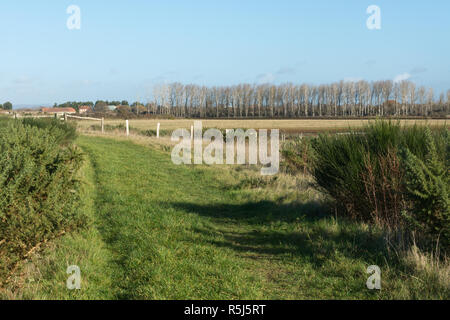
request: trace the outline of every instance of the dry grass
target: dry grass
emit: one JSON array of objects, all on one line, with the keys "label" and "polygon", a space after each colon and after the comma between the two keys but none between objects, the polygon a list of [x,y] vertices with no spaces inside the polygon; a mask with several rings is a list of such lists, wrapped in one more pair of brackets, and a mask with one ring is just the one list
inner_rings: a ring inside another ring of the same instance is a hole
[{"label": "dry grass", "polygon": [[403,258],[407,264],[417,273],[425,275],[428,278],[434,278],[435,282],[440,285],[444,288],[450,289],[450,261],[448,261],[448,258],[439,258],[439,253],[432,252],[428,253],[421,251],[418,247],[414,245],[413,247],[403,254]]},{"label": "dry grass", "polygon": [[[303,132],[334,131],[341,131],[350,128],[357,128],[365,125],[371,120],[362,120],[358,119],[352,120],[328,120],[305,119],[301,120],[202,120],[203,127],[208,128],[228,129],[239,128],[248,129],[246,128],[261,129],[280,129],[289,132]],[[156,130],[157,122],[161,123],[161,130],[174,130],[180,128],[190,129],[193,124],[193,119],[160,120],[154,119],[149,119],[147,120],[130,120],[130,127],[143,130]],[[433,126],[438,125],[446,125],[446,120],[401,120],[402,124],[412,125],[416,123],[421,124],[427,123]],[[93,125],[98,125],[97,121],[79,121],[78,126],[82,129],[86,129]],[[125,120],[110,120],[106,119],[105,124],[112,125],[125,124]]]}]

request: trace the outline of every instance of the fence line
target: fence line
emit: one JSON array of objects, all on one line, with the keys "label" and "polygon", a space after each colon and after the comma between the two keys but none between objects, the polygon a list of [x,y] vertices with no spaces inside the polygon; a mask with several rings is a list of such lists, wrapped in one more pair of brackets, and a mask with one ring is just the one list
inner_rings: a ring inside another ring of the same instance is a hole
[{"label": "fence line", "polygon": [[84,117],[69,115],[65,113],[64,116],[64,121],[67,121],[69,117],[70,118],[82,120],[100,121],[101,121],[101,132],[104,133],[104,118],[98,118]]},{"label": "fence line", "polygon": [[13,113],[15,114],[11,114],[10,117],[17,119],[18,118],[55,118],[55,116],[53,115],[29,115],[17,113]]}]

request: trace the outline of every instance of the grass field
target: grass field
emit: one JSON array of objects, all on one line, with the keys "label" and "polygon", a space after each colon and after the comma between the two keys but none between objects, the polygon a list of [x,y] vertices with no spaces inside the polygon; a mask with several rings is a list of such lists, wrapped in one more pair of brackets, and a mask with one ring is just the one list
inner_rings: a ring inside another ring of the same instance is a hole
[{"label": "grass field", "polygon": [[[289,132],[315,132],[331,130],[334,131],[344,131],[350,128],[356,128],[364,126],[369,120],[321,120],[310,119],[306,120],[202,120],[203,126],[205,128],[229,129],[238,128],[269,129],[278,129]],[[161,123],[161,130],[168,130],[172,131],[181,128],[189,129],[193,123],[194,119],[178,119],[174,120],[129,120],[130,127],[142,130],[156,130],[157,122]],[[401,120],[401,123],[411,125],[415,123],[421,124],[426,123],[433,125],[443,125],[447,123],[446,120]],[[93,125],[98,125],[97,121],[78,121],[78,126],[83,129],[88,128]],[[105,124],[114,125],[124,124],[125,120],[112,120],[106,119]]]},{"label": "grass field", "polygon": [[[55,241],[23,266],[22,273],[14,279],[15,292],[9,291],[1,295],[12,298],[78,299],[336,299],[449,298],[448,270],[443,270],[444,278],[440,278],[440,273],[419,266],[414,260],[403,259],[395,252],[387,250],[382,231],[363,224],[334,219],[326,205],[327,199],[312,188],[308,176],[283,176],[260,178],[257,167],[234,167],[176,166],[172,164],[169,153],[141,140],[137,144],[129,140],[82,136],[76,141],[86,154],[87,163],[83,170],[84,191],[83,204],[92,221],[86,229]],[[67,265],[80,265],[82,277],[82,290],[69,292],[65,286]],[[382,291],[368,290],[366,268],[374,263],[382,269]]]}]

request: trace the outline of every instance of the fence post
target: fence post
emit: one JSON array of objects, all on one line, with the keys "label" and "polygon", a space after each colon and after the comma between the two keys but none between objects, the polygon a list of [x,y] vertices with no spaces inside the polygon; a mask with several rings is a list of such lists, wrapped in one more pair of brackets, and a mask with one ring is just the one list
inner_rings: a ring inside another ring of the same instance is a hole
[{"label": "fence post", "polygon": [[191,126],[191,140],[193,140],[194,136],[194,126]]},{"label": "fence post", "polygon": [[101,121],[101,132],[104,133],[104,119],[102,116]]},{"label": "fence post", "polygon": [[64,121],[67,122],[67,115],[68,114],[64,113]]},{"label": "fence post", "polygon": [[159,140],[160,132],[160,123],[158,123],[157,126],[157,137]]},{"label": "fence post", "polygon": [[126,135],[129,136],[129,120],[126,120]]}]

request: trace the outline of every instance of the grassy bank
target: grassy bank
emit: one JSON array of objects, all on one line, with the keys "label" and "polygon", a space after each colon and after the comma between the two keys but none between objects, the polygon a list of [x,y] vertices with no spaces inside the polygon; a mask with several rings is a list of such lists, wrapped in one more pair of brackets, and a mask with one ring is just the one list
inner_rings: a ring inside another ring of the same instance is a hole
[{"label": "grassy bank", "polygon": [[[426,256],[417,251],[405,257],[387,248],[382,230],[367,225],[334,218],[326,207],[327,200],[310,186],[311,181],[308,177],[280,175],[274,178],[260,178],[257,168],[191,167],[173,165],[167,152],[125,141],[81,136],[78,142],[91,161],[93,170],[84,171],[92,185],[85,185],[92,199],[87,211],[91,212],[93,224],[84,232],[64,237],[45,253],[37,264],[41,268],[33,283],[26,284],[24,297],[65,298],[162,299],[384,299],[401,298],[440,299],[449,297],[448,283],[441,267],[433,267]],[[79,264],[82,274],[82,288],[78,293],[65,290],[66,268],[68,264]],[[379,265],[382,272],[382,291],[373,291],[366,289],[367,267],[374,264]]]}]

